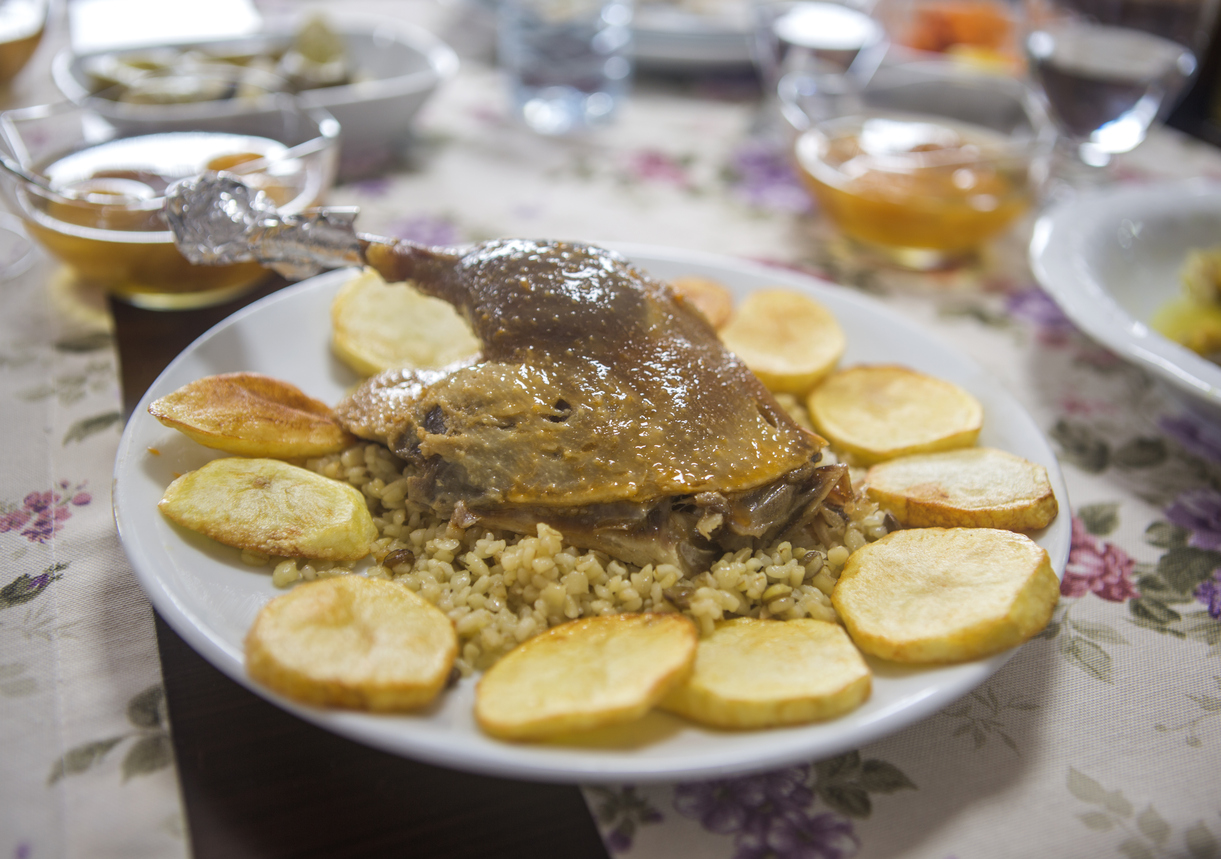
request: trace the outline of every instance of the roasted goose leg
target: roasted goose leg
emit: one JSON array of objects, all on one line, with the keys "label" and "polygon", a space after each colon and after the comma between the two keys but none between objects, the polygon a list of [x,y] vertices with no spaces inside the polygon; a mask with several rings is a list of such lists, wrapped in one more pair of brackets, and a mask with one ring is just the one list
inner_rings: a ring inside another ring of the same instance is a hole
[{"label": "roasted goose leg", "polygon": [[[669,288],[649,278],[613,252],[575,243],[497,240],[462,251],[357,236],[328,222],[278,220],[257,200],[257,215],[231,219],[242,236],[226,236],[227,260],[244,240],[254,256],[308,272],[309,265],[363,261],[391,281],[412,280],[419,289],[451,303],[467,318],[483,347],[482,361],[432,374],[405,373],[371,381],[339,409],[355,433],[380,437],[415,467],[408,499],[466,525],[478,522],[529,533],[542,521],[559,527],[570,541],[638,563],[671,562],[697,570],[725,550],[751,546],[801,528],[830,491],[850,492],[842,467],[817,465],[823,442],[797,425],[742,363],[722,345],[710,325]],[[329,244],[300,238],[311,228]]]}]

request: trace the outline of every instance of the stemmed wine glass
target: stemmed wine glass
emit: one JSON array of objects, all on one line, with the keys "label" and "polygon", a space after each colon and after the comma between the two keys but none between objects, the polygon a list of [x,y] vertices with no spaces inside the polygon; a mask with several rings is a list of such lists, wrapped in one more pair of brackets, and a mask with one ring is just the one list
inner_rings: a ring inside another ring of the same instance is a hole
[{"label": "stemmed wine glass", "polygon": [[1143,141],[1151,125],[1168,111],[1196,70],[1211,31],[1219,0],[1027,0],[1025,49],[1032,78],[1041,91],[1060,132],[1062,146],[1067,152],[1065,180],[1071,185],[1084,184],[1116,155],[1132,150]]}]

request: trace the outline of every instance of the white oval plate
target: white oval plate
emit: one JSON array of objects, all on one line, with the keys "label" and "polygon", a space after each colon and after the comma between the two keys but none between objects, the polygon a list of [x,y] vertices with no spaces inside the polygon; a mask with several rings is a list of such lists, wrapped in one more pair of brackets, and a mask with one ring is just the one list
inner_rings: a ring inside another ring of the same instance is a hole
[{"label": "white oval plate", "polygon": [[1182,294],[1180,272],[1189,250],[1221,246],[1221,184],[1200,179],[1163,184],[1116,187],[1085,192],[1048,210],[1037,222],[1030,248],[1030,261],[1038,281],[1077,326],[1105,346],[1156,375],[1213,415],[1221,414],[1221,368],[1148,327],[1151,319],[1159,307]]},{"label": "white oval plate", "polygon": [[[372,746],[428,762],[496,776],[572,782],[683,780],[724,776],[826,757],[859,747],[932,714],[983,682],[1011,657],[1012,652],[975,663],[916,670],[876,662],[872,699],[856,711],[832,722],[792,728],[746,732],[717,732],[659,713],[597,745],[509,744],[479,732],[472,718],[474,679],[463,680],[430,709],[415,715],[384,716],[310,708],[287,701],[250,682],[243,670],[243,639],[259,608],[277,594],[267,569],[244,566],[236,551],[170,524],[156,506],[171,479],[218,456],[161,425],[146,412],[150,401],[204,375],[244,370],[261,372],[292,382],[313,396],[335,403],[357,378],[330,353],[329,305],[350,271],[324,274],[259,300],[213,328],[175,359],[149,389],[124,432],[116,462],[114,504],[120,538],[140,582],[156,609],[192,647],[231,678],[306,720]],[[1048,551],[1058,575],[1062,576],[1070,545],[1070,517],[1064,480],[1049,444],[1024,409],[977,365],[866,297],[795,273],[707,255],[648,247],[616,246],[632,260],[660,279],[686,274],[717,278],[742,296],[754,289],[780,284],[805,292],[828,305],[845,329],[849,345],[844,363],[899,362],[960,384],[983,401],[986,417],[980,443],[1008,450],[1047,466],[1062,513],[1037,539]]]}]

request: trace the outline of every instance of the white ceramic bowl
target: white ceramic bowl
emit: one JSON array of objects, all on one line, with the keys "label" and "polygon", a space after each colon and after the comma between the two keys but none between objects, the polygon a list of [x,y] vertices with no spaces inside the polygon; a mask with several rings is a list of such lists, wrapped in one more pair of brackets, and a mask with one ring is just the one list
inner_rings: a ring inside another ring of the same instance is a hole
[{"label": "white ceramic bowl", "polygon": [[1051,208],[1037,221],[1030,249],[1030,261],[1037,279],[1070,319],[1094,339],[1168,383],[1189,404],[1211,416],[1221,416],[1221,367],[1153,331],[1149,324],[1157,309],[1183,292],[1179,273],[1190,250],[1221,246],[1221,183],[1197,180],[1092,190]]},{"label": "white ceramic bowl", "polygon": [[[370,78],[350,84],[304,91],[297,98],[303,108],[325,108],[339,121],[343,131],[345,155],[352,149],[392,145],[406,136],[416,113],[438,86],[455,75],[459,64],[456,53],[435,35],[409,24],[381,18],[348,16],[333,25],[344,37],[349,55],[356,58],[359,70]],[[56,85],[69,100],[79,104],[89,101],[94,109],[118,124],[186,125],[205,126],[212,119],[251,109],[235,101],[166,105],[125,104],[101,98],[91,98],[94,86],[85,68],[93,55],[75,55],[67,48],[54,58],[52,72]],[[200,45],[209,49],[248,48],[260,43],[287,43],[295,27],[291,19],[268,21],[263,35]],[[117,53],[145,54],[157,48],[191,48],[190,43],[133,49]]]}]

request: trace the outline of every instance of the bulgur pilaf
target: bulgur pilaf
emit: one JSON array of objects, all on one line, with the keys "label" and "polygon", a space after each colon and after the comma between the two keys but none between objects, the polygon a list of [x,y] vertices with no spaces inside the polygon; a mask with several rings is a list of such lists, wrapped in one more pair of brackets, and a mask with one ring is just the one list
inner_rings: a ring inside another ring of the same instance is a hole
[{"label": "bulgur pilaf", "polygon": [[[485,669],[518,644],[556,624],[581,617],[643,611],[680,611],[693,619],[705,635],[724,617],[838,619],[828,597],[846,560],[853,550],[886,534],[889,529],[884,512],[860,493],[845,506],[823,504],[813,525],[819,543],[803,547],[782,541],[753,552],[747,549],[726,553],[707,570],[687,579],[678,567],[670,564],[635,566],[598,552],[568,545],[559,531],[540,523],[534,536],[473,526],[464,530],[405,499],[410,467],[379,443],[360,442],[339,453],[306,461],[307,467],[331,478],[347,481],[364,493],[380,535],[373,547],[374,564],[366,575],[400,582],[438,606],[454,622],[461,645],[456,665],[464,676]],[[352,572],[348,567],[285,558],[275,565],[272,575],[275,586]],[[249,563],[267,560],[247,553]]]}]

